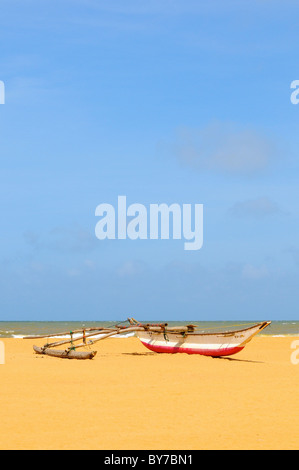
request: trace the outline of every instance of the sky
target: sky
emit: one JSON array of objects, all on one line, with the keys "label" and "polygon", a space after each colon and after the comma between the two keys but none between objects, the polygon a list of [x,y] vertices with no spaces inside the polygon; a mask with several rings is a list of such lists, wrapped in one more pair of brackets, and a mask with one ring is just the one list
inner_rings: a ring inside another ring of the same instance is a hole
[{"label": "sky", "polygon": [[[299,78],[299,58],[298,3],[294,1],[170,0],[58,0],[0,0],[0,80],[5,84],[5,104],[0,104],[0,195],[1,222],[0,245],[0,321],[123,320],[130,316],[143,320],[298,320],[299,285],[299,158],[299,106],[291,102],[291,83]],[[107,203],[116,207],[119,195],[125,195],[129,204],[203,204],[203,247],[196,251],[185,251],[183,240],[99,240],[95,234],[97,205]]]}]

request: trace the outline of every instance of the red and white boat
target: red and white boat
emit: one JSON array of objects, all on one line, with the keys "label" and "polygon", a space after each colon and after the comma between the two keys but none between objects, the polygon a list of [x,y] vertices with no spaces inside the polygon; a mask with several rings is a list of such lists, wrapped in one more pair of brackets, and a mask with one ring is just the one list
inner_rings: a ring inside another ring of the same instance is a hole
[{"label": "red and white boat", "polygon": [[[134,333],[146,347],[152,351],[159,353],[178,353],[197,354],[215,357],[224,356],[228,356],[240,352],[253,337],[265,328],[270,325],[270,321],[259,323],[247,328],[240,330],[215,333],[203,333],[196,330],[196,326],[192,325],[169,327],[167,323],[159,324],[141,324],[133,318],[127,318],[131,326],[116,325],[112,327],[104,327],[82,328],[78,330],[67,332],[25,337],[26,339],[51,338],[50,337],[70,335],[70,339],[61,339],[53,343],[47,342],[43,347],[33,346],[34,351],[39,354],[71,359],[91,359],[96,355],[96,351],[88,351],[78,352],[77,349],[88,346],[109,337],[131,333]],[[66,349],[60,350],[55,349],[57,346],[69,344]],[[72,337],[74,333],[78,334],[77,338]],[[79,344],[73,344],[78,341],[84,341]],[[93,339],[87,341],[91,336]]]},{"label": "red and white boat", "polygon": [[241,330],[213,333],[200,333],[189,327],[186,331],[178,332],[172,331],[176,329],[164,327],[159,330],[154,328],[142,329],[135,332],[136,336],[139,338],[143,345],[152,351],[159,353],[178,353],[197,354],[215,357],[232,355],[240,352],[251,339],[265,328],[270,325],[271,321],[266,321]]}]

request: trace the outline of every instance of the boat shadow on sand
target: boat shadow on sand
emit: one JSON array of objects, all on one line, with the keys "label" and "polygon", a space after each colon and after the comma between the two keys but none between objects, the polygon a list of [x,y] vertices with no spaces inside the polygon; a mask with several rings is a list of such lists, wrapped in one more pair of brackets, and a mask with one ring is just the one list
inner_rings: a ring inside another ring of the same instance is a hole
[{"label": "boat shadow on sand", "polygon": [[221,356],[222,357],[213,357],[211,356],[212,359],[225,360],[231,361],[244,362],[250,363],[265,364],[265,362],[261,361],[241,359],[237,358]]},{"label": "boat shadow on sand", "polygon": [[[223,356],[217,357],[210,356],[198,355],[198,356],[216,360],[223,360],[241,362],[254,363],[261,364],[265,364],[265,362],[246,359],[242,359],[230,357]],[[158,356],[161,354],[154,352],[123,352],[125,353],[121,353],[121,355],[136,356]]]},{"label": "boat shadow on sand", "polygon": [[131,353],[127,352],[123,352],[125,353],[121,353],[121,355],[138,356],[157,356],[158,354],[159,353],[151,352],[133,352]]}]

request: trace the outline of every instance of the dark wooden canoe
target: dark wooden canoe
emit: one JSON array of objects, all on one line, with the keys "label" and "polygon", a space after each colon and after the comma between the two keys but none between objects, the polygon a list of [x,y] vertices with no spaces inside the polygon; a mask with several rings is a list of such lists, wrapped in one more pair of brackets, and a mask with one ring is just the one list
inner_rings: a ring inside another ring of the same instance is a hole
[{"label": "dark wooden canoe", "polygon": [[79,352],[80,351],[69,350],[71,351],[61,350],[52,349],[50,348],[38,347],[34,345],[33,347],[34,351],[38,354],[42,354],[57,357],[71,359],[81,359],[79,360],[92,359],[96,355],[97,351]]}]

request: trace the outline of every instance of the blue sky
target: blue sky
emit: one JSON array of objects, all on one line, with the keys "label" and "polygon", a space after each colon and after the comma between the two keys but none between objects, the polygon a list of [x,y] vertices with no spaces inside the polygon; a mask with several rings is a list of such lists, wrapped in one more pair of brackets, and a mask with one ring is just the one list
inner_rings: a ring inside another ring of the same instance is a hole
[{"label": "blue sky", "polygon": [[[0,31],[0,78],[5,84],[5,105],[0,105],[1,211],[2,228],[0,236],[0,320],[121,320],[131,315],[139,319],[212,320],[298,319],[299,229],[298,153],[299,143],[299,106],[290,103],[291,82],[299,78],[298,3],[294,1],[217,1],[209,2],[185,0],[120,1],[70,0],[1,0]],[[98,240],[95,236],[95,209],[100,202],[116,205],[118,195],[126,195],[129,203],[202,203],[204,207],[204,245],[200,251],[183,251],[183,240]]]}]

